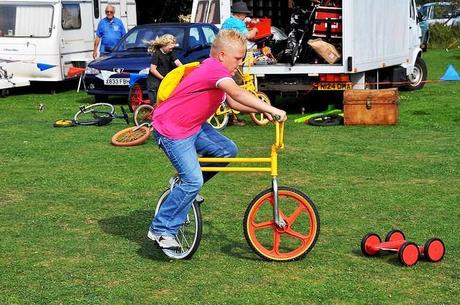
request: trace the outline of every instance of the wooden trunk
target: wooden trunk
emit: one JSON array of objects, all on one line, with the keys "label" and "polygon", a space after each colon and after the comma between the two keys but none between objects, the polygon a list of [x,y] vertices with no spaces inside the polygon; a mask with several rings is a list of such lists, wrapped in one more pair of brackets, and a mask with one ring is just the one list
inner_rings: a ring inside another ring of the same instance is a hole
[{"label": "wooden trunk", "polygon": [[393,125],[397,124],[399,115],[399,93],[397,89],[391,88],[392,89],[372,90],[348,90],[344,91],[343,105],[344,107],[344,125]]}]

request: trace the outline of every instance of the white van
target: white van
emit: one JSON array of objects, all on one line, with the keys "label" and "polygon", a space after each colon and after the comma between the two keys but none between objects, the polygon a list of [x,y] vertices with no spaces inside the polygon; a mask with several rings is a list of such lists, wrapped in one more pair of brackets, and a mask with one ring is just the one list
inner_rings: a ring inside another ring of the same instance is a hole
[{"label": "white van", "polygon": [[77,68],[84,68],[87,62],[91,61],[96,28],[100,19],[105,17],[104,10],[109,1],[116,9],[115,16],[121,19],[128,30],[137,24],[135,0],[100,0],[0,0],[0,88],[4,96],[8,88],[30,85],[30,81],[51,82],[61,81],[72,76]]},{"label": "white van", "polygon": [[[341,90],[350,88],[363,89],[370,84],[378,88],[381,82],[399,84],[406,82],[406,89],[413,90],[422,88],[427,76],[426,66],[421,57],[422,53],[420,46],[421,31],[418,22],[415,0],[342,0],[333,2],[339,4],[333,8],[340,16],[340,22],[341,28],[340,37],[335,40],[339,46],[341,59],[331,65],[324,62],[300,62],[293,64],[279,61],[275,64],[257,64],[251,67],[250,71],[256,78],[259,90],[278,92],[320,90]],[[291,11],[288,7],[288,0],[272,0],[268,1],[254,0],[247,0],[248,7],[253,11],[253,17],[269,17],[273,26],[284,28],[288,32]],[[231,0],[194,0],[192,10],[192,22],[209,22],[220,24],[230,15]],[[321,1],[325,3],[332,1]]]}]

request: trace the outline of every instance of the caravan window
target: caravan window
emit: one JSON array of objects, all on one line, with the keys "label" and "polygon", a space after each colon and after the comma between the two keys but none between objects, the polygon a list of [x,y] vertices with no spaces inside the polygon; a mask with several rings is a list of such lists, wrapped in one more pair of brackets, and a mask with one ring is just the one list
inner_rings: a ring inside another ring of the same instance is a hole
[{"label": "caravan window", "polygon": [[0,36],[5,37],[48,37],[51,35],[53,14],[53,7],[45,5],[0,4]]},{"label": "caravan window", "polygon": [[80,5],[78,4],[64,4],[63,2],[62,7],[62,18],[61,22],[63,30],[67,30],[80,29],[81,27],[81,18]]}]

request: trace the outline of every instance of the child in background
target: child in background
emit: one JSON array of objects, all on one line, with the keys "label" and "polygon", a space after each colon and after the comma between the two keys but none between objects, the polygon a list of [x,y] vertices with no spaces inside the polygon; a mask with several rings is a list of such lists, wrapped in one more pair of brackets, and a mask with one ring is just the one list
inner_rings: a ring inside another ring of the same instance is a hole
[{"label": "child in background", "polygon": [[[226,98],[230,107],[243,112],[264,112],[271,121],[273,115],[278,115],[283,122],[287,119],[286,112],[265,103],[246,90],[238,86],[232,78],[241,64],[246,52],[246,40],[243,34],[234,30],[221,30],[216,37],[211,47],[210,58],[203,61],[199,67],[195,69],[182,80],[168,99],[158,105],[153,114],[154,137],[178,173],[179,181],[161,206],[151,223],[149,228],[148,237],[157,242],[160,247],[166,249],[174,249],[180,247],[176,237],[178,229],[185,221],[189,210],[204,183],[214,176],[217,172],[201,172],[198,156],[209,157],[235,157],[237,153],[237,147],[234,142],[221,134],[206,121]],[[224,166],[228,164],[215,165],[213,166]]]},{"label": "child in background", "polygon": [[151,105],[156,104],[156,94],[162,79],[172,70],[182,64],[175,54],[173,50],[176,45],[176,40],[174,36],[166,33],[165,35],[158,37],[150,43],[149,52],[153,53],[152,55],[149,72],[147,79],[147,83],[148,93]]}]

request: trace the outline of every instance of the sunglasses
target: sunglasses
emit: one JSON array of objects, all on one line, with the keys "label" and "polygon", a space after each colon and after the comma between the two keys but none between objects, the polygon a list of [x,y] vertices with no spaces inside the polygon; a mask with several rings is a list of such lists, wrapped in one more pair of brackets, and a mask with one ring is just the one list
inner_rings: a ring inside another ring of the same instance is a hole
[{"label": "sunglasses", "polygon": [[105,13],[108,13],[106,14],[111,13],[112,13],[113,15],[114,11],[105,11]]}]

